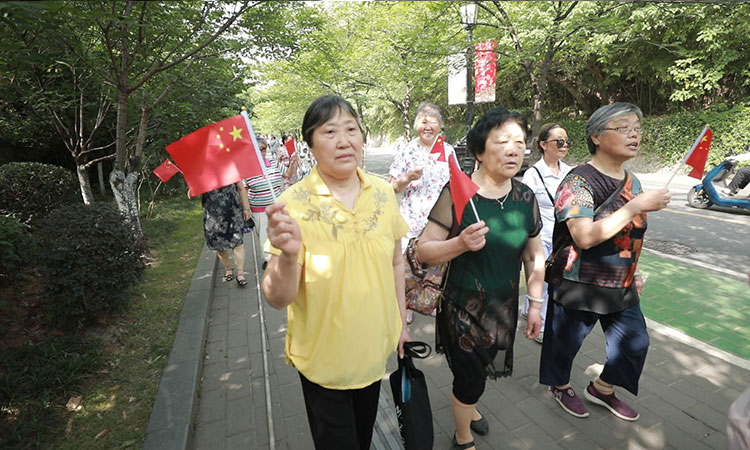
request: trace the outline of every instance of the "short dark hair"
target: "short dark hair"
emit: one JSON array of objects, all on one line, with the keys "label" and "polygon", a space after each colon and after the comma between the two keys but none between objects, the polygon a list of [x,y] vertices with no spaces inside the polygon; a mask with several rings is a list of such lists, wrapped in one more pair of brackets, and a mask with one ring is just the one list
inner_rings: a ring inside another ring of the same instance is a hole
[{"label": "short dark hair", "polygon": [[486,140],[493,129],[500,127],[508,121],[518,124],[524,132],[524,140],[529,133],[527,120],[519,113],[502,108],[497,108],[488,112],[483,116],[479,120],[473,128],[469,132],[467,136],[467,144],[468,150],[472,153],[475,158],[484,153]]},{"label": "short dark hair", "polygon": [[558,128],[562,128],[561,126],[555,123],[548,123],[543,125],[540,129],[536,144],[537,148],[544,154],[544,150],[540,144],[540,143],[549,139],[550,134],[553,129]]},{"label": "short dark hair", "polygon": [[364,133],[357,114],[355,110],[349,102],[340,96],[332,95],[322,95],[314,100],[308,108],[304,116],[302,126],[302,135],[304,140],[311,149],[313,146],[312,137],[315,129],[319,127],[334,117],[338,111],[342,110],[354,117],[361,132]]}]

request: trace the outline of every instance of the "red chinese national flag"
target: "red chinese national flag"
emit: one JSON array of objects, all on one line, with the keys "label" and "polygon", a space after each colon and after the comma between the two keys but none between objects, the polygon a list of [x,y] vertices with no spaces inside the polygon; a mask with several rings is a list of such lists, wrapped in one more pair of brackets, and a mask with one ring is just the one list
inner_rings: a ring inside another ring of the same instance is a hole
[{"label": "red chinese national flag", "polygon": [[701,133],[686,156],[684,160],[685,163],[693,168],[687,176],[702,180],[709,150],[712,140],[712,131],[707,125]]},{"label": "red chinese national flag", "polygon": [[161,181],[166,183],[174,175],[179,172],[179,169],[168,159],[163,162],[163,163],[153,170],[153,172]]},{"label": "red chinese national flag", "polygon": [[453,153],[449,159],[450,175],[450,191],[451,197],[455,210],[459,226],[460,225],[465,208],[472,197],[478,192],[479,188],[471,179],[471,178],[462,171],[458,165],[455,155]]},{"label": "red chinese national flag", "polygon": [[240,114],[204,127],[195,131],[166,147],[167,150],[181,170],[192,195],[198,195],[263,173],[245,120]]},{"label": "red chinese national flag", "polygon": [[434,142],[430,153],[439,155],[436,161],[441,161],[445,162],[446,160],[444,142],[444,137],[442,134],[437,137],[435,142]]},{"label": "red chinese national flag", "polygon": [[284,143],[285,146],[289,156],[291,157],[295,152],[296,151],[295,140],[293,136],[290,140]]}]

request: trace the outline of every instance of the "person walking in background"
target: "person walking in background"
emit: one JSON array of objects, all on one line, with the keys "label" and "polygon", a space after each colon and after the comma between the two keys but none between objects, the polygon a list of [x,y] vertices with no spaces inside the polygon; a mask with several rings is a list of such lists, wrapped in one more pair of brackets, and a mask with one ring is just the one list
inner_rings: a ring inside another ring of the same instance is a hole
[{"label": "person walking in background", "polygon": [[[267,217],[265,213],[266,208],[275,202],[273,201],[280,196],[283,189],[283,177],[279,170],[278,164],[267,159],[268,153],[268,147],[267,143],[263,138],[257,139],[260,152],[266,167],[267,179],[262,174],[248,179],[244,180],[244,185],[247,189],[247,196],[249,201],[249,205],[253,220],[255,224],[254,233],[258,238],[261,248],[266,241],[267,225]],[[266,268],[268,258],[268,254],[264,253],[262,269]]]},{"label": "person walking in background", "polygon": [[503,109],[495,109],[482,116],[467,137],[468,148],[482,166],[470,178],[480,189],[472,199],[480,220],[476,219],[472,207],[465,208],[462,219],[456,217],[450,194],[451,184],[445,187],[429,215],[429,220],[419,241],[417,256],[421,263],[438,264],[450,261],[441,306],[438,311],[436,336],[438,352],[444,352],[453,376],[451,403],[456,429],[452,449],[459,450],[474,448],[472,431],[485,436],[489,431],[489,423],[477,410],[476,405],[484,391],[487,378],[510,377],[513,369],[513,350],[517,325],[520,269],[523,264],[531,302],[525,333],[526,338],[533,339],[538,335],[541,322],[542,287],[544,274],[544,258],[540,236],[541,222],[535,197],[528,186],[513,179],[520,169],[523,159],[528,125],[520,114]]},{"label": "person walking in background", "polygon": [[[542,221],[541,237],[545,259],[552,253],[552,238],[555,221],[554,212],[554,195],[564,176],[573,168],[562,161],[572,144],[568,138],[566,130],[554,123],[548,123],[541,127],[536,144],[543,157],[524,173],[522,182],[531,188],[536,198]],[[544,334],[547,303],[548,299],[547,291],[548,285],[544,283],[542,297],[544,301],[541,312],[542,318],[541,331],[535,340],[542,344]],[[527,299],[522,309],[522,316],[527,317],[530,303]]]},{"label": "person walking in background", "polygon": [[[242,181],[201,194],[204,222],[204,232],[206,243],[208,248],[217,252],[220,261],[225,270],[224,281],[228,282],[236,279],[239,286],[244,287],[247,283],[244,272],[245,259],[242,229],[246,221],[252,217],[246,189]],[[233,252],[235,267],[234,272],[230,263],[229,249]],[[188,198],[193,197],[188,189]]]},{"label": "person walking in background", "polygon": [[362,157],[363,133],[356,112],[349,102],[338,96],[324,95],[312,102],[303,119],[302,134],[317,162],[310,174],[282,194],[278,202],[267,208],[270,259],[262,280],[262,288],[269,304],[278,309],[286,307],[288,323],[285,352],[287,361],[299,371],[308,419],[316,449],[369,449],[376,417],[381,383],[389,356],[397,349],[403,358],[403,343],[410,338],[405,323],[403,261],[401,253],[401,239],[409,227],[400,215],[393,188],[386,182],[357,168]]},{"label": "person walking in background", "polygon": [[642,112],[637,106],[627,103],[615,103],[600,108],[591,115],[586,126],[587,144],[592,157],[590,161],[571,170],[559,187],[555,203],[554,262],[547,280],[550,284],[546,329],[542,348],[540,368],[540,384],[549,385],[549,392],[565,411],[576,417],[588,417],[589,411],[570,385],[570,376],[574,359],[584,340],[598,321],[604,331],[607,357],[602,372],[584,391],[586,399],[607,409],[619,419],[633,421],[639,418],[638,412],[615,396],[614,387],[619,386],[636,395],[649,344],[649,339],[639,297],[643,288],[643,279],[636,270],[647,225],[646,212],[662,210],[671,201],[668,189],[644,193],[639,180],[623,168],[623,164],[637,155],[640,149]]},{"label": "person walking in background", "polygon": [[[409,225],[409,230],[402,242],[402,249],[406,249],[409,239],[419,236],[426,224],[429,213],[436,201],[442,189],[449,180],[449,169],[447,158],[438,159],[440,155],[429,151],[435,142],[443,127],[442,115],[437,105],[424,102],[418,106],[414,124],[418,137],[407,144],[399,148],[390,167],[389,172],[391,183],[395,192],[403,194],[400,204],[400,212]],[[453,148],[449,144],[444,143],[446,156],[453,152]],[[407,324],[412,322],[413,312],[409,310],[407,314]]]}]

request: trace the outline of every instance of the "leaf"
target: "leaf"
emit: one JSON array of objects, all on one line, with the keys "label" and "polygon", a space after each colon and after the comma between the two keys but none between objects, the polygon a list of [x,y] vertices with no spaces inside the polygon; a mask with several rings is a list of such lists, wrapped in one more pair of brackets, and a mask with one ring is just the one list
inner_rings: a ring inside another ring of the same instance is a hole
[{"label": "leaf", "polygon": [[82,408],[82,404],[83,396],[73,396],[75,397],[70,397],[66,405],[66,409],[69,411],[80,411]]}]

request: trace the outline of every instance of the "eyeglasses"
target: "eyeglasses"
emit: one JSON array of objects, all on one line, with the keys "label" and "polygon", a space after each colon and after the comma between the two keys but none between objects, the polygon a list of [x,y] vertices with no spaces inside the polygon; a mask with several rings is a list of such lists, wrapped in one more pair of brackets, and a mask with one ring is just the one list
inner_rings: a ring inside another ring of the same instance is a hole
[{"label": "eyeglasses", "polygon": [[544,142],[555,142],[557,146],[558,149],[562,148],[566,143],[569,148],[573,146],[573,141],[569,140],[557,139],[553,139],[555,140],[548,140]]},{"label": "eyeglasses", "polygon": [[636,127],[622,126],[620,127],[608,128],[604,128],[604,130],[612,130],[624,135],[627,135],[634,131],[638,134],[642,134],[643,130],[641,127]]}]

